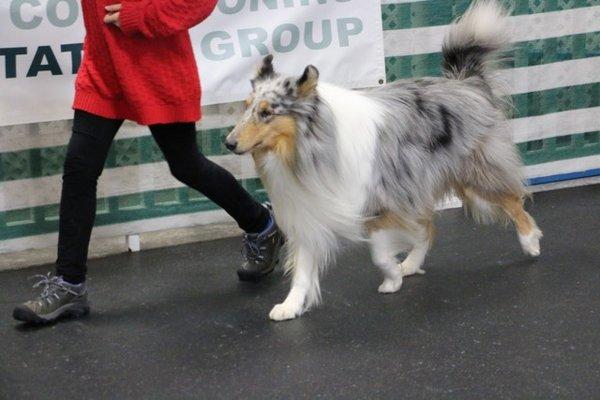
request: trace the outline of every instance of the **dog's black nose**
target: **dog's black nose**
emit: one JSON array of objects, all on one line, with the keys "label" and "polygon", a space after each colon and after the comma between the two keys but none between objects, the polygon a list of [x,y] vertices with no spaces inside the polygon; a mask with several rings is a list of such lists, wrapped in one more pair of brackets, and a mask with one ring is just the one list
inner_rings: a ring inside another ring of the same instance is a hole
[{"label": "dog's black nose", "polygon": [[225,144],[226,148],[231,151],[232,151],[236,148],[237,144],[237,142],[233,143],[231,143],[228,141],[226,141]]}]

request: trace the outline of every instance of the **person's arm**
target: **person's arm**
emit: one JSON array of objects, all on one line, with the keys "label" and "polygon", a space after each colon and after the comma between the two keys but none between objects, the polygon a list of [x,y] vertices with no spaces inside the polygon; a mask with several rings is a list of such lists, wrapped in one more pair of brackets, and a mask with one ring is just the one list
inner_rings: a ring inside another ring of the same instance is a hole
[{"label": "person's arm", "polygon": [[127,35],[140,34],[150,38],[170,35],[187,30],[196,25],[208,17],[212,12],[217,4],[217,0],[144,0],[137,2],[126,2],[121,5],[119,16],[119,22],[121,30]]}]

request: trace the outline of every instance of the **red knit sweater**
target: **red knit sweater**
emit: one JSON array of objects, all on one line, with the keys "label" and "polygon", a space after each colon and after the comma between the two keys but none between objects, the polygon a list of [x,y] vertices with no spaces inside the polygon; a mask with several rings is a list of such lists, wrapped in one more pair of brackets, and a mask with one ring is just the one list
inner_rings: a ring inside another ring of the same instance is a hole
[{"label": "red knit sweater", "polygon": [[[108,118],[132,120],[144,125],[177,122],[193,122],[200,119],[200,86],[198,72],[189,35],[187,30],[208,17],[216,5],[216,0],[82,0],[82,4],[86,34],[84,45],[84,57],[77,76],[73,108],[82,110]],[[113,25],[107,25],[102,21],[106,13],[104,6],[122,2],[120,17],[121,29]]]}]

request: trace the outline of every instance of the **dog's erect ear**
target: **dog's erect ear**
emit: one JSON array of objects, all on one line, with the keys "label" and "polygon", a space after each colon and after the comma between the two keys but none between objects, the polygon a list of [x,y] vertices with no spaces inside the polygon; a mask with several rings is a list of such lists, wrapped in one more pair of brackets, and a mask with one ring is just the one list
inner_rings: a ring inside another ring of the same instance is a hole
[{"label": "dog's erect ear", "polygon": [[297,92],[299,96],[307,96],[314,92],[316,88],[318,81],[319,76],[319,72],[316,67],[312,65],[308,65],[305,69],[301,77],[297,81]]},{"label": "dog's erect ear", "polygon": [[274,55],[270,54],[263,58],[262,62],[258,69],[255,79],[259,80],[263,79],[267,79],[271,77],[275,74],[272,62],[273,60],[273,56]]}]

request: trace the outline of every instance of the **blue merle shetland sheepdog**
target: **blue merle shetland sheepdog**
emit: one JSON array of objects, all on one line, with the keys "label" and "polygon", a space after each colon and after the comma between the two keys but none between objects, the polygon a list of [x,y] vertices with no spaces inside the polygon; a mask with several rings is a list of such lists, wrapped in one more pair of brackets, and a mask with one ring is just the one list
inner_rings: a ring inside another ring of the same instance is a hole
[{"label": "blue merle shetland sheepdog", "polygon": [[[509,39],[505,25],[507,13],[493,0],[480,0],[473,3],[462,18],[451,25],[443,43],[443,77],[399,81],[381,87],[362,90],[348,90],[320,82],[318,70],[309,65],[300,77],[284,76],[275,72],[271,56],[265,57],[252,83],[253,91],[247,101],[247,109],[227,139],[227,146],[238,154],[250,152],[269,195],[279,225],[287,239],[286,269],[293,275],[291,289],[286,299],[271,310],[270,318],[277,321],[295,318],[320,301],[319,275],[336,253],[339,238],[369,241],[373,260],[384,275],[378,292],[391,293],[399,290],[404,276],[424,273],[422,266],[433,237],[432,219],[436,203],[452,192],[461,199],[469,215],[482,222],[513,221],[524,253],[539,256],[541,232],[534,220],[522,207],[526,192],[522,180],[522,164],[508,131],[506,94],[494,68]],[[399,265],[395,257],[406,250],[407,256]]]}]

